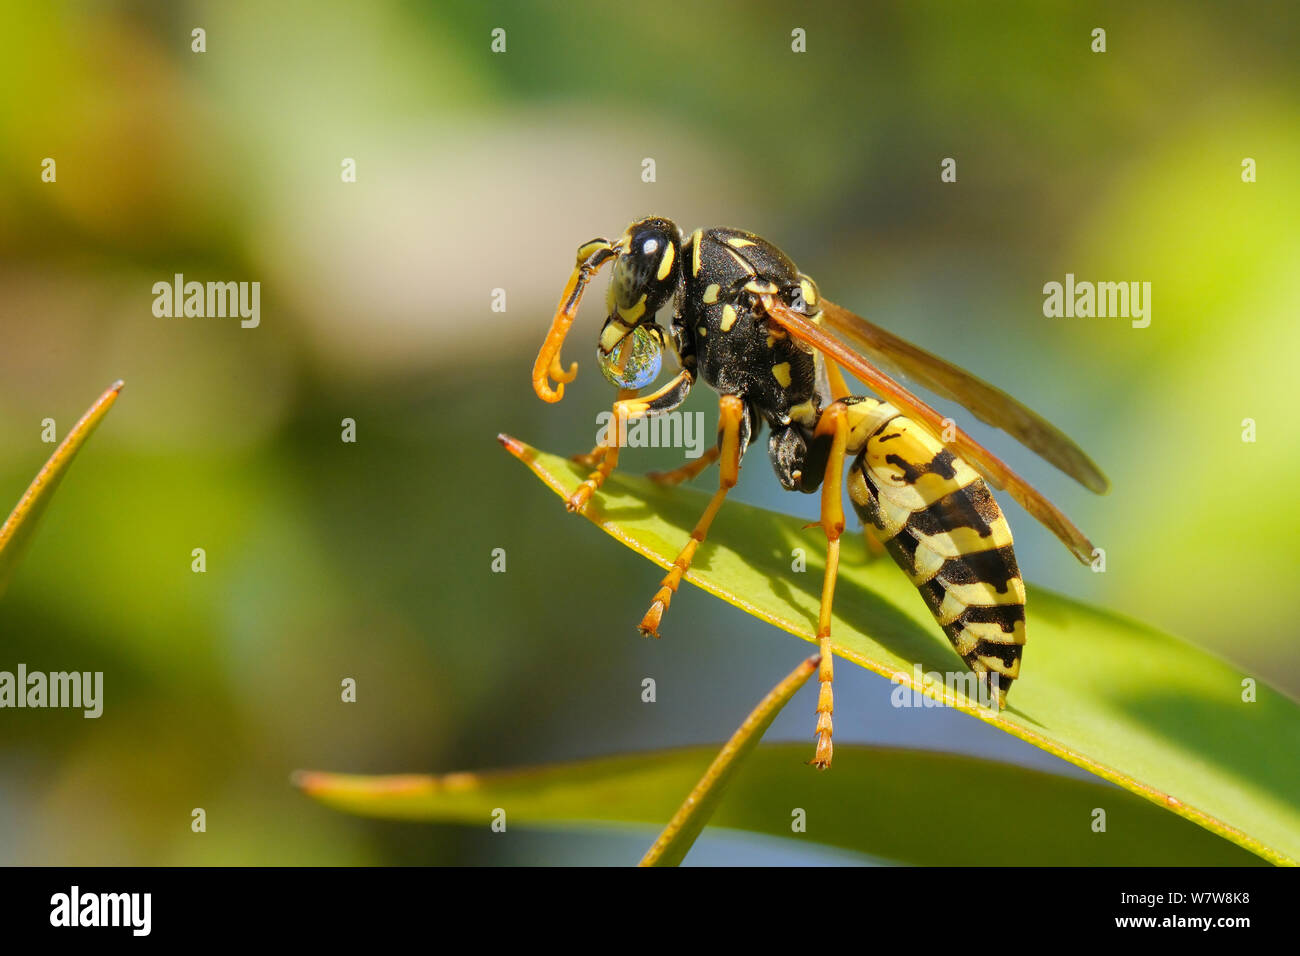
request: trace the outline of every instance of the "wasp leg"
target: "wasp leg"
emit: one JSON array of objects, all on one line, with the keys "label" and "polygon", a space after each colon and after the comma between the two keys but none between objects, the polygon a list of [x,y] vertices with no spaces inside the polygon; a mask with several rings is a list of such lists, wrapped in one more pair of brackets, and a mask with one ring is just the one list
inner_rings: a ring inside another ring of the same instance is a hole
[{"label": "wasp leg", "polygon": [[684,368],[677,376],[656,392],[642,397],[620,398],[614,404],[607,434],[603,457],[592,472],[565,502],[567,510],[580,513],[584,510],[592,494],[599,489],[617,466],[621,447],[621,439],[628,421],[671,410],[684,402],[694,382],[694,375]]},{"label": "wasp leg", "polygon": [[[837,402],[851,395],[845,379],[839,365],[829,359],[825,359],[832,399]],[[884,544],[864,527],[863,537],[866,545],[865,555],[867,562],[872,562],[888,554]]]},{"label": "wasp leg", "polygon": [[849,397],[851,393],[839,365],[829,359],[824,359],[831,391],[832,400],[837,401]]},{"label": "wasp leg", "polygon": [[595,469],[602,463],[609,449],[606,445],[596,445],[590,452],[584,453],[578,453],[571,456],[569,460],[577,464],[590,469]]},{"label": "wasp leg", "polygon": [[[692,480],[718,460],[719,448],[715,445],[704,452],[700,457],[677,468],[664,472],[654,471],[646,473],[646,477],[660,485],[675,486]],[[596,468],[604,458],[609,446],[598,445],[590,453],[572,455],[569,460],[590,468]],[[880,546],[880,554],[884,554],[883,546]]]},{"label": "wasp leg", "polygon": [[[609,449],[609,445],[597,444],[590,452],[571,455],[569,460],[590,469],[596,469],[604,459]],[[636,398],[639,393],[639,389],[620,389],[616,401],[623,401]]]},{"label": "wasp leg", "polygon": [[849,430],[846,407],[838,401],[825,409],[820,417],[814,434],[816,438],[831,437],[831,445],[827,460],[822,488],[820,522],[827,539],[827,556],[820,604],[817,636],[821,658],[818,674],[820,687],[816,712],[816,748],[812,764],[819,769],[829,769],[832,760],[833,672],[833,657],[831,641],[831,616],[840,552],[840,539],[845,526],[841,489]]},{"label": "wasp leg", "polygon": [[658,637],[658,627],[685,572],[690,566],[698,547],[704,540],[711,524],[730,490],[737,482],[742,449],[741,432],[746,415],[744,403],[737,396],[721,396],[719,400],[720,458],[720,478],[719,487],[692,532],[689,540],[677,556],[655,595],[649,609],[638,626],[642,634],[649,637]]},{"label": "wasp leg", "polygon": [[675,469],[665,472],[650,472],[646,476],[660,485],[673,486],[693,479],[709,467],[719,458],[720,450],[719,446],[713,445],[699,458]]}]

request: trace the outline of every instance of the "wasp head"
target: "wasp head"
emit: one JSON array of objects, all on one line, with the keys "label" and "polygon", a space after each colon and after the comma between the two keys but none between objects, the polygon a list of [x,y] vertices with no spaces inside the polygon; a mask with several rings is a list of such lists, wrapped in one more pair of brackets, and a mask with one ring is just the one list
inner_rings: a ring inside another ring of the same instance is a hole
[{"label": "wasp head", "polygon": [[607,296],[607,304],[611,318],[617,316],[630,325],[653,318],[660,308],[668,302],[676,291],[681,281],[679,254],[681,239],[679,230],[671,221],[661,218],[646,218],[633,223],[617,245],[618,252]]},{"label": "wasp head", "polygon": [[[564,385],[576,376],[576,362],[566,371],[559,359],[560,348],[575,317],[581,296],[592,275],[611,258],[615,261],[607,298],[607,318],[598,339],[597,360],[606,378],[621,389],[642,388],[658,375],[665,335],[653,319],[660,308],[671,300],[681,283],[680,249],[682,236],[674,223],[664,218],[650,217],[633,222],[615,244],[603,239],[592,240],[579,247],[575,269],[565,289],[551,327],[533,368],[533,385],[538,396],[551,403],[561,399]],[[553,389],[549,379],[557,381]]]}]

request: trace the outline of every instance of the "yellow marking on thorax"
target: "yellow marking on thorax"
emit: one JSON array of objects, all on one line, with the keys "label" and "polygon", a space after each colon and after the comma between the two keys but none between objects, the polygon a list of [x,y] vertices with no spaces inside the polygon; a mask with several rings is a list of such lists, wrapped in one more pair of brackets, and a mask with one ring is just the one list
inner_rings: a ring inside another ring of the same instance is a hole
[{"label": "yellow marking on thorax", "polygon": [[755,245],[755,242],[741,237],[728,237],[725,241],[734,248],[741,248]]},{"label": "yellow marking on thorax", "polygon": [[661,281],[667,277],[675,260],[675,245],[670,240],[667,244],[657,272],[657,279]]},{"label": "yellow marking on thorax", "polygon": [[697,276],[701,269],[701,249],[702,229],[697,229],[692,234],[691,241],[693,246],[692,253],[692,274]]},{"label": "yellow marking on thorax", "polygon": [[737,313],[735,309],[732,305],[728,304],[724,306],[720,327],[723,332],[729,332],[737,319]]},{"label": "yellow marking on thorax", "polygon": [[702,299],[703,303],[708,304],[713,304],[717,301],[720,290],[719,284],[714,283],[707,286]]},{"label": "yellow marking on thorax", "polygon": [[790,408],[788,415],[791,420],[799,424],[811,427],[815,425],[817,417],[816,403],[812,398]]},{"label": "yellow marking on thorax", "polygon": [[788,388],[792,382],[790,362],[786,362],[774,365],[771,372],[782,388]]}]

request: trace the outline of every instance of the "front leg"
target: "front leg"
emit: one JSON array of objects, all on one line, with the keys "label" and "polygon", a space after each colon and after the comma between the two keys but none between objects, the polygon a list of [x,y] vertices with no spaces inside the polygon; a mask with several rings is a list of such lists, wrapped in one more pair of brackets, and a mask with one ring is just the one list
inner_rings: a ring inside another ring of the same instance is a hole
[{"label": "front leg", "polygon": [[621,397],[613,405],[611,422],[606,437],[604,455],[591,473],[566,501],[567,511],[582,513],[592,494],[599,489],[617,466],[621,447],[621,439],[628,421],[649,415],[662,413],[677,408],[685,401],[694,382],[694,374],[684,368],[677,376],[656,392],[643,397]]},{"label": "front leg", "polygon": [[[590,452],[571,455],[569,460],[590,469],[595,469],[604,459],[609,450],[609,445],[598,443]],[[616,401],[623,401],[635,398],[639,393],[640,389],[620,389]]]}]

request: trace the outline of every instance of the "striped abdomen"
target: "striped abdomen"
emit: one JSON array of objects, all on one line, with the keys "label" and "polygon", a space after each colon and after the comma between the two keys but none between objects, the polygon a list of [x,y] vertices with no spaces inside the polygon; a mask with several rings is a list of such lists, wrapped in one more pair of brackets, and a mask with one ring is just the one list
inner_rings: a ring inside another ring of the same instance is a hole
[{"label": "striped abdomen", "polygon": [[1014,554],[1010,527],[984,481],[970,466],[947,450],[936,438],[886,403],[870,399],[849,400],[849,452],[858,455],[848,473],[849,495],[859,516],[917,588],[959,655],[987,686],[996,673],[999,704],[1003,704],[1011,682],[1017,678],[1025,635],[1025,591]]}]

